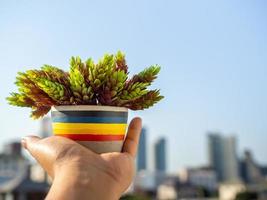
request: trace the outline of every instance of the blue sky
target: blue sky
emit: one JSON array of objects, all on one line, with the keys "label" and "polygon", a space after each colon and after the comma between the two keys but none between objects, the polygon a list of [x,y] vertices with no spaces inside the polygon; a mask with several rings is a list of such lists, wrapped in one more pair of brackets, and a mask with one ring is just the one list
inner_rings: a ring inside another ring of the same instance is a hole
[{"label": "blue sky", "polygon": [[29,110],[8,106],[4,98],[15,89],[14,82],[17,71],[38,67],[46,63],[62,67],[67,69],[70,56],[79,54],[83,59],[90,57],[97,59],[106,52],[114,53],[120,49],[126,53],[129,66],[132,73],[136,73],[145,67],[156,63],[162,65],[162,71],[154,86],[160,88],[165,97],[163,101],[148,111],[138,112],[132,112],[131,116],[141,115],[149,130],[150,152],[153,143],[158,136],[165,136],[168,140],[168,150],[169,170],[174,171],[183,166],[193,166],[206,163],[207,159],[206,138],[206,131],[220,131],[226,134],[234,134],[239,138],[238,145],[238,152],[247,147],[253,151],[257,160],[267,164],[267,60],[267,26],[266,1],[252,1],[248,0],[232,1],[168,1],[125,0],[105,1],[36,1],[24,0],[18,1],[0,1],[0,63],[1,81],[0,94],[1,126],[0,145],[11,139],[16,139],[28,134],[38,132],[39,122],[29,119]]}]

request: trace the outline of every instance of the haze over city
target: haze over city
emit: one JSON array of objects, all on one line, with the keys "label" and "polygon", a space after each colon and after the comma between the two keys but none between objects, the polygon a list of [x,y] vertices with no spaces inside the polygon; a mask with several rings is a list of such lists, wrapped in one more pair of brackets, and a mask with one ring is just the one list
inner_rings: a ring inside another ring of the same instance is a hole
[{"label": "haze over city", "polygon": [[[246,148],[251,149],[257,161],[266,164],[267,118],[267,40],[266,1],[260,1],[156,1],[101,1],[89,2],[85,1],[65,2],[46,1],[45,3],[33,1],[12,1],[0,3],[0,55],[1,89],[0,93],[1,127],[0,145],[12,139],[19,138],[25,135],[38,133],[40,121],[35,121],[29,118],[29,109],[22,109],[7,105],[5,98],[11,92],[15,90],[14,80],[17,72],[39,67],[43,64],[50,64],[67,69],[70,56],[79,55],[84,59],[90,57],[96,60],[105,52],[114,53],[119,49],[125,52],[131,74],[135,73],[152,64],[158,64],[162,66],[162,70],[155,84],[155,88],[160,88],[165,99],[150,110],[130,113],[130,117],[141,116],[148,131],[149,148],[158,137],[162,136],[167,139],[168,170],[172,172],[183,166],[195,166],[207,163],[206,135],[208,131],[218,131],[226,135],[235,135],[238,139],[238,151],[242,152]],[[149,159],[153,159],[150,150]]]}]

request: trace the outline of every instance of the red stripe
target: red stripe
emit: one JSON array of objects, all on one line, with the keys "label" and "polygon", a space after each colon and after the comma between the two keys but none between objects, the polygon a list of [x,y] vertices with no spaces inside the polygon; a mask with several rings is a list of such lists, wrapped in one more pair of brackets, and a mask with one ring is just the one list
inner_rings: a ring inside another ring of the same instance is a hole
[{"label": "red stripe", "polygon": [[73,140],[82,141],[119,141],[124,139],[124,135],[100,135],[84,134],[59,134],[56,136],[62,136]]}]

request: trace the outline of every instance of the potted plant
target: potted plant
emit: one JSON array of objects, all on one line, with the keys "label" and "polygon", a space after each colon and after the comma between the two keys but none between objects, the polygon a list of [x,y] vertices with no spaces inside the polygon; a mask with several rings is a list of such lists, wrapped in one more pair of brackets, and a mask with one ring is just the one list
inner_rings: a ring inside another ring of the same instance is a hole
[{"label": "potted plant", "polygon": [[16,78],[16,83],[19,93],[12,93],[7,99],[10,105],[32,108],[31,117],[35,119],[42,117],[51,110],[53,130],[54,134],[66,137],[76,141],[89,148],[97,153],[121,151],[126,130],[128,114],[128,109],[135,110],[142,110],[152,106],[163,98],[160,94],[159,90],[147,90],[161,69],[158,65],[153,65],[128,79],[128,68],[125,59],[125,55],[119,51],[114,55],[106,54],[96,63],[90,58],[84,62],[78,57],[72,57],[70,60],[70,71],[66,72],[56,67],[48,65],[44,65],[38,70],[29,70],[25,72],[19,72]]}]

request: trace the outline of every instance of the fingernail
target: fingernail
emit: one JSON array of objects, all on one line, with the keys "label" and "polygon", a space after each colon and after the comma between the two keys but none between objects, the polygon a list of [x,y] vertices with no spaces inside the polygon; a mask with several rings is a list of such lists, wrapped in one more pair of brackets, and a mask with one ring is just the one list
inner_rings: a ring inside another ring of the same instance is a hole
[{"label": "fingernail", "polygon": [[21,140],[21,144],[23,148],[27,149],[26,144],[26,138],[24,136]]}]

